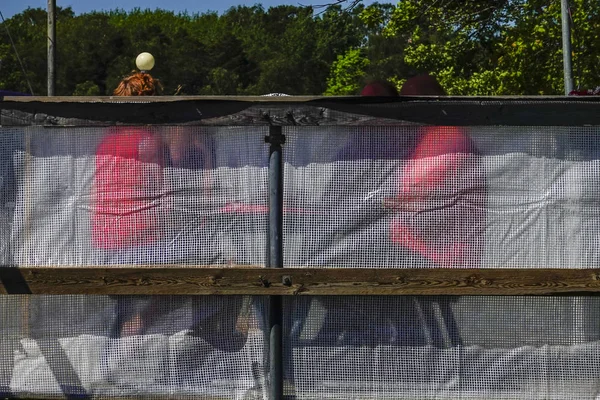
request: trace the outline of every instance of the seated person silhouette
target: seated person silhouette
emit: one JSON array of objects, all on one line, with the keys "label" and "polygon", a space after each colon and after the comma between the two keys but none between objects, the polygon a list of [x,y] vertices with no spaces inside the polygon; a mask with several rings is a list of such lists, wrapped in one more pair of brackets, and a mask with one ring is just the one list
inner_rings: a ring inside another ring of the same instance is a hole
[{"label": "seated person silhouette", "polygon": [[[169,222],[168,208],[160,207],[164,194],[164,167],[171,167],[195,169],[211,168],[213,153],[206,138],[200,139],[192,135],[189,129],[158,130],[139,126],[118,126],[110,129],[96,149],[96,171],[93,184],[92,242],[96,248],[107,254],[110,260],[117,260],[117,264],[148,263],[146,258],[161,263],[169,263],[169,254],[156,254],[159,242],[165,239],[165,227]],[[172,334],[174,329],[187,328],[190,335],[201,337],[214,346],[224,351],[237,351],[243,347],[248,334],[237,329],[237,318],[244,300],[241,296],[210,299],[201,296],[190,299],[174,296],[118,296],[116,313],[117,320],[112,334],[117,337],[122,337],[156,333]],[[114,93],[115,96],[145,96],[158,94],[162,88],[161,83],[147,72],[136,71],[122,80]],[[171,324],[166,322],[170,315],[186,314],[185,307],[192,307],[193,313],[191,320],[184,318]]]},{"label": "seated person silhouette", "polygon": [[[355,210],[369,215],[352,222],[335,222],[347,233],[381,221],[388,221],[389,236],[382,236],[377,240],[386,244],[369,243],[366,252],[364,247],[356,251],[373,258],[374,252],[387,251],[397,253],[399,267],[474,267],[480,266],[485,225],[484,211],[485,189],[480,158],[473,142],[465,132],[455,127],[424,126],[396,131],[392,128],[386,128],[389,136],[374,136],[357,132],[343,150],[341,160],[395,160],[402,161],[394,179],[393,195],[383,199],[383,213],[373,202],[374,211],[370,212]],[[428,344],[441,347],[460,344],[461,340],[450,306],[451,299],[440,297],[399,297],[379,298],[361,298],[357,306],[348,300],[331,298],[315,299],[311,302],[295,301],[288,327],[291,331],[292,346],[315,345],[403,345],[418,346]],[[438,82],[431,75],[420,75],[407,80],[400,91],[400,96],[435,95],[446,95]],[[373,81],[362,90],[362,95],[395,97],[398,92],[387,82]],[[306,334],[315,323],[309,315],[313,312],[320,314],[320,329],[311,333],[311,338]],[[353,194],[337,194],[341,199]],[[344,252],[344,262],[350,255]],[[353,164],[348,162],[348,169],[353,168]]]},{"label": "seated person silhouette", "polygon": [[[398,192],[396,197],[386,199],[386,205],[394,210],[397,214],[392,224],[390,233],[392,241],[417,253],[432,261],[434,266],[451,267],[478,267],[481,263],[485,224],[485,184],[482,173],[481,161],[473,142],[461,128],[449,126],[426,126],[419,128],[416,147],[412,150],[408,161],[398,177]],[[445,92],[434,77],[426,74],[407,79],[400,92],[400,96],[419,95],[445,96]]]}]

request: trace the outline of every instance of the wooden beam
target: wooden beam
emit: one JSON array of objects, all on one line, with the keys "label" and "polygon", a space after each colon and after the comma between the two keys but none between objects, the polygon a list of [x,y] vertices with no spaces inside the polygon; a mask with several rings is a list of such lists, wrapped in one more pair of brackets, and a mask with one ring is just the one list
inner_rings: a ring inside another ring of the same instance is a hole
[{"label": "wooden beam", "polygon": [[549,97],[416,97],[402,96],[397,98],[361,97],[309,97],[305,96],[265,97],[199,97],[173,96],[111,97],[60,97],[52,98],[22,96],[0,98],[0,126],[60,126],[165,125],[240,126],[320,126],[324,125],[347,126],[406,125],[481,126],[600,126],[600,100],[597,96]]},{"label": "wooden beam", "polygon": [[144,267],[140,266],[84,267],[6,267],[0,267],[1,294],[50,294],[57,295],[76,294],[115,295],[119,294],[180,295],[532,295],[587,294],[600,293],[600,269],[448,269],[444,268],[428,269],[316,268],[294,268],[272,269],[238,266],[227,268],[196,266],[178,266]]}]

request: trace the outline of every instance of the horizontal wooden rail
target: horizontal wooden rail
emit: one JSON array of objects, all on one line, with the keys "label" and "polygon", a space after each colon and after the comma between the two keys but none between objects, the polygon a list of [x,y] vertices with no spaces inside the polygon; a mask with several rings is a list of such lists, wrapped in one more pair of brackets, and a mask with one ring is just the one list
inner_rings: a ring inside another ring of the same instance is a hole
[{"label": "horizontal wooden rail", "polygon": [[78,126],[151,125],[257,126],[321,126],[325,125],[344,126],[410,125],[471,126],[600,126],[600,99],[596,96],[559,96],[463,97],[410,96],[390,97],[352,96],[348,97],[274,96],[180,96],[106,97],[41,97],[20,96],[16,97],[0,97],[0,126]]},{"label": "horizontal wooden rail", "polygon": [[357,268],[297,268],[267,269],[256,266],[223,268],[192,266],[170,266],[152,267],[148,266],[76,267],[20,267],[2,266],[0,270],[1,294],[51,294],[55,295],[78,294],[115,295],[119,294],[182,295],[545,295],[579,293],[591,294],[600,293],[600,269],[451,269],[445,268],[423,269]]}]

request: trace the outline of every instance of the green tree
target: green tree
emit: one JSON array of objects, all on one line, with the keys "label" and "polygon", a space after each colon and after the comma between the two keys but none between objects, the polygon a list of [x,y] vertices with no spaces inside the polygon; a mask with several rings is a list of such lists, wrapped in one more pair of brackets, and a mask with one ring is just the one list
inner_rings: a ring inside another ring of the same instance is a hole
[{"label": "green tree", "polygon": [[[57,95],[109,95],[123,76],[135,69],[135,56],[144,50],[152,53],[157,61],[152,74],[163,82],[166,94],[262,94],[270,92],[284,92],[292,94],[320,94],[324,92],[332,64],[350,49],[365,46],[365,29],[359,18],[360,6],[350,13],[334,6],[316,15],[311,7],[282,6],[265,9],[258,5],[253,7],[235,7],[220,16],[214,13],[188,15],[159,10],[146,10],[95,12],[75,16],[70,9],[60,11],[57,26]],[[22,55],[27,77],[33,83],[35,94],[46,94],[46,10],[31,9],[12,18],[5,23],[17,38],[16,45]],[[1,83],[3,88],[27,92],[27,81],[17,62],[14,52],[6,36],[0,42],[0,56],[3,60]]]},{"label": "green tree", "polygon": [[101,91],[98,85],[91,81],[85,81],[85,82],[77,84],[73,93],[74,96],[97,96],[101,95]]},{"label": "green tree", "polygon": [[[486,91],[494,80],[494,74],[487,72],[494,69],[497,63],[496,45],[504,30],[513,22],[512,13],[515,8],[515,1],[509,0],[474,0],[466,3],[454,0],[441,0],[433,4],[417,0],[404,0],[396,6],[387,25],[383,31],[383,35],[389,38],[403,37],[404,41],[404,62],[412,73],[431,73],[437,76],[442,84],[450,94],[484,94],[479,89]],[[481,83],[473,87],[472,81]]]},{"label": "green tree", "polygon": [[333,64],[330,76],[327,81],[327,89],[324,95],[352,95],[357,94],[360,90],[361,83],[366,74],[367,67],[370,65],[370,61],[368,60],[360,49],[351,49],[346,54],[339,56],[337,60]]},{"label": "green tree", "polygon": [[348,43],[346,51],[332,64],[327,81],[326,95],[341,95],[356,94],[368,79],[386,79],[392,81],[398,81],[398,77],[402,77],[410,74],[410,68],[404,61],[404,48],[407,41],[407,34],[387,35],[385,33],[395,7],[390,4],[373,3],[367,7],[359,6],[347,11],[337,8],[343,14],[352,13],[353,26],[359,26],[360,42]]},{"label": "green tree", "polygon": [[[501,93],[518,94],[564,94],[562,41],[561,28],[561,13],[560,2],[550,2],[538,0],[527,1],[523,1],[515,11],[514,23],[506,28],[498,44],[498,71],[504,75],[501,84]],[[598,56],[600,48],[600,41],[597,33],[600,29],[600,5],[597,1],[581,0],[571,0],[571,12],[573,19],[573,60],[575,80],[584,87],[595,87],[600,85],[600,68],[598,64]]]},{"label": "green tree", "polygon": [[[377,9],[363,13],[364,23],[383,27],[380,35],[372,35],[369,43],[367,56],[371,61],[370,68],[379,72],[380,76],[398,82],[415,73],[427,72],[437,76],[450,95],[476,95],[563,94],[563,83],[560,2],[543,0],[476,0],[468,2],[453,0],[440,0],[432,3],[419,0],[403,0],[396,5],[387,21]],[[590,0],[572,0],[571,7],[574,24],[574,40],[573,53],[576,78],[584,86],[596,86],[599,75],[597,57],[600,43],[598,39],[600,3]],[[391,60],[386,69],[386,62],[373,60]]]},{"label": "green tree", "polygon": [[[29,82],[35,95],[45,95],[47,91],[47,13],[42,9],[29,8],[23,12],[5,21],[0,28],[0,58],[2,62],[0,77],[0,87],[5,89],[29,93]],[[71,18],[73,14],[70,8],[62,9],[57,7],[57,19],[60,21],[64,19]],[[17,53],[23,63],[23,71],[18,61]],[[7,28],[14,42],[14,49],[8,35]]]},{"label": "green tree", "polygon": [[173,94],[178,91],[182,94],[197,94],[203,86],[209,71],[206,50],[202,42],[189,32],[196,18],[187,14],[175,14],[169,11],[159,10],[152,11],[136,9],[129,13],[115,11],[110,13],[110,28],[122,33],[124,42],[119,54],[108,68],[108,87],[115,88],[122,76],[135,69],[135,57],[140,53],[146,51],[152,53],[157,63],[151,73],[162,81],[165,94]]},{"label": "green tree", "polygon": [[207,56],[209,71],[205,84],[199,93],[214,95],[232,95],[245,93],[251,85],[255,84],[259,75],[257,62],[251,59],[244,45],[243,36],[237,37],[241,27],[248,25],[254,11],[252,8],[245,7],[231,8],[224,16],[219,16],[215,13],[202,14],[192,26],[192,34],[199,38],[207,48]]},{"label": "green tree", "polygon": [[[270,92],[283,92],[291,94],[355,94],[366,78],[387,79],[399,85],[408,77],[419,72],[428,72],[438,77],[449,94],[474,95],[523,94],[563,94],[560,2],[544,0],[475,0],[468,2],[453,0],[402,0],[395,5],[375,3],[366,7],[361,4],[348,8],[336,5],[315,14],[311,7],[282,6],[265,9],[261,6],[232,8],[222,15],[212,13],[188,15],[159,10],[96,12],[75,16],[70,8],[58,9],[57,34],[57,95],[110,94],[121,78],[135,68],[135,56],[143,51],[150,51],[158,62],[152,73],[163,82],[166,94],[262,94]],[[3,22],[0,37],[0,84],[4,89],[28,92],[30,82],[35,94],[45,94],[47,85],[46,10],[29,9]],[[600,74],[598,59],[600,47],[600,3],[594,0],[571,0],[573,23],[573,57],[576,82],[585,87],[597,87]],[[11,32],[25,71],[21,69],[5,28]]]},{"label": "green tree", "polygon": [[109,14],[94,12],[75,17],[59,20],[57,24],[57,82],[56,94],[61,95],[93,95],[108,94],[112,89],[107,87],[107,81],[110,68],[114,61],[121,53],[125,45],[125,39],[122,32],[111,27]]},{"label": "green tree", "polygon": [[244,89],[244,94],[263,94],[271,92],[283,92],[291,94],[309,94],[318,92],[323,87],[315,84],[315,78],[324,67],[316,53],[317,41],[316,23],[313,17],[312,7],[281,6],[269,8],[266,12],[260,5],[251,8],[241,7],[229,10],[224,17],[229,20],[229,26],[234,36],[240,40],[249,61],[256,69],[255,80]]}]

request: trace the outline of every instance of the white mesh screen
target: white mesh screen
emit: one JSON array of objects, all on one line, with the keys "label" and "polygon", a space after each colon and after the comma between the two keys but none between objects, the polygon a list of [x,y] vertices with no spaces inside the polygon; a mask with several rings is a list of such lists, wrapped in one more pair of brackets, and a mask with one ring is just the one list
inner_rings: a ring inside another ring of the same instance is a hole
[{"label": "white mesh screen", "polygon": [[264,338],[258,322],[261,317],[255,310],[263,308],[261,298],[240,297],[174,296],[135,297],[129,296],[15,296],[3,297],[1,352],[4,370],[2,384],[16,395],[27,397],[33,395],[61,396],[90,395],[113,397],[150,397],[156,395],[196,396],[238,398],[250,393],[262,393],[264,385]]},{"label": "white mesh screen", "polygon": [[599,321],[597,315],[598,299],[587,297],[437,297],[321,297],[289,299],[285,307],[286,362],[285,377],[293,382],[297,398],[338,398],[503,399],[596,398],[599,388],[597,377],[600,372]]},{"label": "white mesh screen", "polygon": [[[135,264],[263,265],[265,259],[267,175],[267,149],[263,141],[265,129],[168,127],[50,128],[2,129],[0,168],[2,188],[2,216],[0,228],[3,263],[27,266],[51,266]],[[263,392],[265,372],[263,326],[262,299],[247,297],[137,296],[3,296],[1,392],[25,396],[95,395],[123,397],[160,395],[205,396],[233,398]]]},{"label": "white mesh screen", "polygon": [[[284,127],[284,264],[290,267],[467,267],[590,268],[598,265],[600,152],[597,127],[317,127]],[[4,265],[33,266],[140,265],[180,264],[264,266],[268,228],[268,148],[263,139],[269,128],[169,126],[165,127],[62,128],[0,128],[0,256]],[[284,299],[284,372],[286,394],[302,398],[409,398],[587,399],[598,397],[600,325],[595,297],[301,297]],[[124,398],[156,395],[182,397],[266,398],[267,392],[266,299],[261,297],[127,296],[15,296],[0,296],[0,391],[25,396],[93,395]]]},{"label": "white mesh screen", "polygon": [[489,267],[590,268],[598,265],[598,196],[600,150],[596,140],[598,128],[548,127],[382,127],[303,127],[286,129],[285,166],[285,266],[388,267]]},{"label": "white mesh screen", "polygon": [[190,264],[264,264],[264,244],[266,235],[267,149],[263,141],[264,129],[168,127],[161,128],[115,127],[107,130],[95,128],[59,129],[29,128],[15,139],[11,155],[16,179],[12,202],[15,214],[11,232],[13,262],[20,265],[76,265],[169,263]]}]

